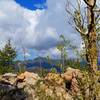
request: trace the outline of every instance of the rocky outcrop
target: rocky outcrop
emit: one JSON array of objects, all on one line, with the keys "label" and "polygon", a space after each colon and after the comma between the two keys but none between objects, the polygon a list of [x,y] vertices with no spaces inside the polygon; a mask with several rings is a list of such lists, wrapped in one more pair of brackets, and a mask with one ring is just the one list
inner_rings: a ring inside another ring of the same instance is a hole
[{"label": "rocky outcrop", "polygon": [[45,80],[50,81],[48,82],[54,83],[58,85],[64,85],[64,81],[60,74],[54,73],[48,73],[46,77],[45,76]]},{"label": "rocky outcrop", "polygon": [[68,67],[69,68],[67,68],[65,73],[61,74],[61,77],[65,80],[66,86],[67,91],[68,90],[72,90],[70,91],[74,94],[77,94],[79,91],[79,87],[77,79],[82,79],[83,75],[81,71],[78,69],[76,69]]},{"label": "rocky outcrop", "polygon": [[17,76],[17,74],[9,73],[7,73],[3,75],[1,79],[3,81],[11,83],[9,84],[14,84],[16,80]]},{"label": "rocky outcrop", "polygon": [[[1,98],[0,96],[0,100],[35,100],[34,93],[35,92],[33,88],[32,88],[37,82],[40,78],[37,74],[29,72],[25,71],[27,72],[25,72],[19,75],[10,73],[7,73],[1,76],[0,87],[0,93],[2,92],[2,95],[0,94]],[[11,95],[13,96],[10,96]]]},{"label": "rocky outcrop", "polygon": [[20,85],[20,82],[23,82],[24,84],[35,85],[36,83],[40,78],[41,77],[37,76],[39,75],[34,73],[28,72],[27,71],[17,76],[16,83],[16,84],[19,83]]},{"label": "rocky outcrop", "polygon": [[[7,83],[4,83],[0,82],[2,89],[5,87],[7,89],[9,89],[9,93],[11,94],[6,93],[6,95],[3,95],[3,96],[0,100],[6,100],[7,96],[10,98],[10,94],[13,95],[13,98],[7,100],[16,100],[15,97],[16,98],[18,98],[17,95],[18,97],[19,95],[19,99],[17,99],[18,100],[73,100],[72,96],[69,93],[69,91],[67,91],[66,85],[66,81],[68,81],[72,84],[71,85],[69,89],[71,89],[70,91],[77,92],[78,90],[77,82],[76,77],[76,76],[80,77],[81,75],[80,71],[75,69],[68,68],[66,72],[62,74],[54,73],[48,73],[45,78],[42,78],[38,76],[39,75],[31,72],[27,72],[27,71],[23,73],[20,74],[20,75],[9,73],[5,74],[1,77],[1,81],[5,82]],[[4,85],[5,84],[7,85]]]},{"label": "rocky outcrop", "polygon": [[83,76],[80,70],[78,69],[76,69],[69,67],[66,69],[66,72],[62,74],[61,75],[62,78],[67,81],[71,81],[73,77],[73,74],[74,72],[77,78],[82,78]]}]

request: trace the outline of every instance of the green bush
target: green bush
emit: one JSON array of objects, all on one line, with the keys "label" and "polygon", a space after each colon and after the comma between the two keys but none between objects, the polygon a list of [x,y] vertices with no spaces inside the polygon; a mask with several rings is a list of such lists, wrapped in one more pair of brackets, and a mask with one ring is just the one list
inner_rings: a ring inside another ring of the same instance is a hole
[{"label": "green bush", "polygon": [[6,74],[4,73],[14,72],[14,68],[12,66],[8,66],[4,67],[5,66],[0,66],[0,74]]},{"label": "green bush", "polygon": [[57,69],[56,68],[52,68],[51,67],[50,72],[55,73],[57,73]]},{"label": "green bush", "polygon": [[99,84],[98,80],[100,76],[100,72],[97,72],[96,75],[95,74],[92,78],[89,72],[87,71],[83,71],[83,76],[85,76],[81,79],[77,79],[79,84],[79,89],[80,89],[79,93],[76,94],[78,95],[74,95],[73,98],[76,100],[100,100],[100,82]]}]

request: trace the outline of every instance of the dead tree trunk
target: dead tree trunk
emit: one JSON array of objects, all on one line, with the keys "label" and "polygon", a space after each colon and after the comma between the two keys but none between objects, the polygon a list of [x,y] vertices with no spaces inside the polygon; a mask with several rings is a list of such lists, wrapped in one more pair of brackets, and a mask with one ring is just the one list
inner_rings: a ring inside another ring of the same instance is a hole
[{"label": "dead tree trunk", "polygon": [[95,18],[94,11],[93,10],[96,3],[96,0],[88,0],[88,2],[86,2],[87,6],[87,16],[88,30],[88,34],[86,36],[86,41],[87,39],[86,46],[86,56],[89,68],[90,72],[94,72],[94,74],[97,70],[97,59],[98,55],[96,41],[97,41],[97,37],[95,23]]}]

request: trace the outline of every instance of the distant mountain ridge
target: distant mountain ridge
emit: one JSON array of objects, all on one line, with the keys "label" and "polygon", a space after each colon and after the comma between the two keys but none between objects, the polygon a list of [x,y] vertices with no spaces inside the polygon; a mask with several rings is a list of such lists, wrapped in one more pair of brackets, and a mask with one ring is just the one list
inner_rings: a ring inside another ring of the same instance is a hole
[{"label": "distant mountain ridge", "polygon": [[59,71],[61,70],[59,66],[57,66],[57,63],[61,60],[56,59],[58,60],[54,59],[50,59],[48,62],[48,59],[43,57],[38,57],[33,60],[22,61],[21,63],[23,63],[26,67],[26,69],[30,69],[39,67],[42,68],[49,70],[52,68],[56,68],[58,72]]},{"label": "distant mountain ridge", "polygon": [[[36,67],[37,69],[41,68],[39,69],[43,68],[49,70],[52,68],[56,68],[58,70],[56,71],[61,71],[60,65],[58,65],[61,61],[58,59],[50,59],[48,60],[47,58],[43,57],[38,57],[32,60],[22,61],[18,61],[22,64],[25,65],[27,70],[35,69]],[[86,61],[82,61],[80,62],[81,66],[84,65],[86,65]],[[100,64],[100,59],[98,62],[98,67]],[[75,59],[74,58],[74,60],[75,60]],[[76,65],[75,64],[75,66],[76,66]]]}]

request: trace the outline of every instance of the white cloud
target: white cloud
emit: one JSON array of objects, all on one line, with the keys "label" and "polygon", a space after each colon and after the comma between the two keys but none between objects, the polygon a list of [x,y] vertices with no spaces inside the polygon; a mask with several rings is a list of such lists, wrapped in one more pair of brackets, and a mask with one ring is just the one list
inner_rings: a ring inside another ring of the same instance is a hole
[{"label": "white cloud", "polygon": [[30,57],[30,54],[29,53],[25,53],[26,58],[27,57]]},{"label": "white cloud", "polygon": [[73,33],[73,32],[67,23],[67,18],[65,9],[66,1],[67,0],[47,0],[47,7],[49,8],[42,10],[37,10],[33,11],[26,9],[22,7],[13,0],[0,0],[0,43],[2,42],[3,46],[6,39],[11,38],[16,46],[19,47],[23,46],[26,48],[36,49],[41,50],[47,52],[47,48],[50,53],[51,51],[53,55],[57,54],[56,50],[54,49],[56,44],[57,44],[59,38],[59,34],[63,34],[69,39],[73,40],[73,43],[78,44],[79,44],[80,40],[80,37],[77,35]]},{"label": "white cloud", "polygon": [[51,58],[59,59],[60,57],[60,51],[55,47],[53,48],[51,48],[48,50],[47,51],[43,50],[39,53],[39,56],[44,56],[45,57],[49,56]]}]

